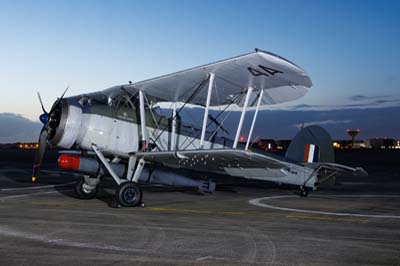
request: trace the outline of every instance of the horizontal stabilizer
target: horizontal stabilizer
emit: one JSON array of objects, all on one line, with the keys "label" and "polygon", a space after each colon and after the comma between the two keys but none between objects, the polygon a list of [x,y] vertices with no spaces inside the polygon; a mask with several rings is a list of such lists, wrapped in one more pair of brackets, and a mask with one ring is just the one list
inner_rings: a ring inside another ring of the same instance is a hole
[{"label": "horizontal stabilizer", "polygon": [[344,165],[333,163],[319,163],[321,164],[317,164],[317,169],[318,167],[319,171],[327,170],[336,171],[340,173],[345,173],[350,174],[354,176],[362,177],[366,177],[369,175],[368,174],[363,168],[359,167],[357,167],[355,168]]}]

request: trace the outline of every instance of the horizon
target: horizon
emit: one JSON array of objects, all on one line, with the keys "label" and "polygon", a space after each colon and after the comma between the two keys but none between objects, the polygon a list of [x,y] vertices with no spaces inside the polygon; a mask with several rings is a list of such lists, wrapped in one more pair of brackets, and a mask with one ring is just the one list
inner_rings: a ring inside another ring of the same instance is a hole
[{"label": "horizon", "polygon": [[[0,113],[20,114],[35,123],[42,112],[36,93],[40,91],[45,107],[49,108],[67,86],[71,86],[67,96],[102,90],[115,85],[139,81],[243,54],[258,48],[275,53],[299,65],[310,75],[313,85],[305,96],[295,101],[270,107],[268,111],[261,111],[257,125],[271,112],[281,110],[302,113],[318,111],[337,115],[326,119],[313,120],[305,115],[286,125],[291,135],[291,124],[318,122],[338,134],[343,126],[361,128],[363,134],[370,135],[377,134],[373,126],[382,124],[380,134],[400,138],[400,127],[396,115],[390,109],[400,107],[399,70],[400,52],[397,47],[400,40],[400,1],[341,1],[329,2],[301,1],[287,1],[280,3],[269,1],[244,2],[208,1],[186,3],[181,1],[156,1],[143,3],[134,1],[96,2],[60,1],[3,1],[0,5],[0,30],[5,41],[0,44],[0,73],[4,74],[0,81],[0,87],[4,93]],[[260,128],[257,134],[277,134],[280,130]],[[358,110],[364,110],[366,116],[372,116],[369,122],[361,117],[354,117]],[[393,122],[383,125],[381,119]],[[8,125],[0,125],[0,131]]]}]

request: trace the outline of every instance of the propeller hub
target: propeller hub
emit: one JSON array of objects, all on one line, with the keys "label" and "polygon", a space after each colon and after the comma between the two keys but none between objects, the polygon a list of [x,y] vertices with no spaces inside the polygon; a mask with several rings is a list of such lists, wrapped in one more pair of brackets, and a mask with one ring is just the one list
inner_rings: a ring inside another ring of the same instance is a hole
[{"label": "propeller hub", "polygon": [[39,119],[45,126],[46,124],[47,123],[49,118],[49,114],[46,112],[44,113],[39,116]]}]

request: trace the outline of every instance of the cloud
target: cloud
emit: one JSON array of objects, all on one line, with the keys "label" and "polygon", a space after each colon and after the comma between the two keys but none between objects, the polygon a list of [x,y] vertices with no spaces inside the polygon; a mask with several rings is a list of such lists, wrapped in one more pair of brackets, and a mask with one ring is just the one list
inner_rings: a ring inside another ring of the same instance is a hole
[{"label": "cloud", "polygon": [[[346,129],[359,128],[361,131],[359,138],[364,139],[386,136],[396,138],[400,138],[400,123],[397,122],[400,112],[400,106],[395,107],[379,108],[354,108],[327,110],[268,110],[260,111],[254,130],[253,137],[259,136],[261,138],[290,139],[294,137],[304,121],[305,126],[312,124],[324,127],[331,135],[335,139],[348,139]],[[231,114],[224,125],[234,137],[236,131],[240,114],[236,112]],[[242,130],[242,134],[246,135],[250,127],[252,118],[252,113],[246,116],[244,125]]]},{"label": "cloud", "polygon": [[42,125],[38,122],[34,122],[18,114],[10,113],[0,113],[0,143],[26,142],[33,142],[37,141]]},{"label": "cloud", "polygon": [[359,95],[353,95],[348,98],[352,101],[364,101],[368,100],[385,99],[390,99],[394,96],[390,95],[388,95],[372,96],[357,94]]},{"label": "cloud", "polygon": [[335,105],[330,105],[308,104],[301,104],[297,105],[278,108],[272,108],[270,109],[281,110],[306,111],[321,111],[338,110],[361,109],[372,109],[381,108],[396,107],[400,105],[400,98],[394,98],[391,96],[375,96],[369,97],[361,95],[354,95],[348,98],[352,101],[351,103]]},{"label": "cloud", "polygon": [[293,126],[299,129],[303,127],[306,127],[312,125],[326,125],[333,124],[346,123],[350,123],[353,121],[348,119],[346,120],[331,120],[331,119],[329,120],[315,121],[300,123],[292,125]]},{"label": "cloud", "polygon": [[367,97],[363,95],[352,95],[354,96],[350,96],[349,99],[353,101],[361,101],[366,99]]}]

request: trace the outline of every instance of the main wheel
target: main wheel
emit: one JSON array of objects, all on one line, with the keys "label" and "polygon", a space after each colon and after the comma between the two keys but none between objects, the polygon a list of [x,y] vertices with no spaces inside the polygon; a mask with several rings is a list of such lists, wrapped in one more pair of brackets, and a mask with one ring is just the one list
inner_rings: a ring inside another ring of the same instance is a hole
[{"label": "main wheel", "polygon": [[120,187],[117,191],[117,192],[116,196],[120,204],[125,207],[132,207],[137,206],[141,203],[143,194],[138,184],[135,183],[130,181],[129,181],[122,183]]},{"label": "main wheel", "polygon": [[309,196],[308,195],[308,191],[306,187],[302,186],[300,186],[300,196],[305,197]]},{"label": "main wheel", "polygon": [[84,187],[85,181],[83,177],[76,185],[75,187],[75,191],[77,195],[80,199],[92,199],[96,197],[98,191],[98,187],[96,185],[92,190],[88,190],[88,189]]}]

